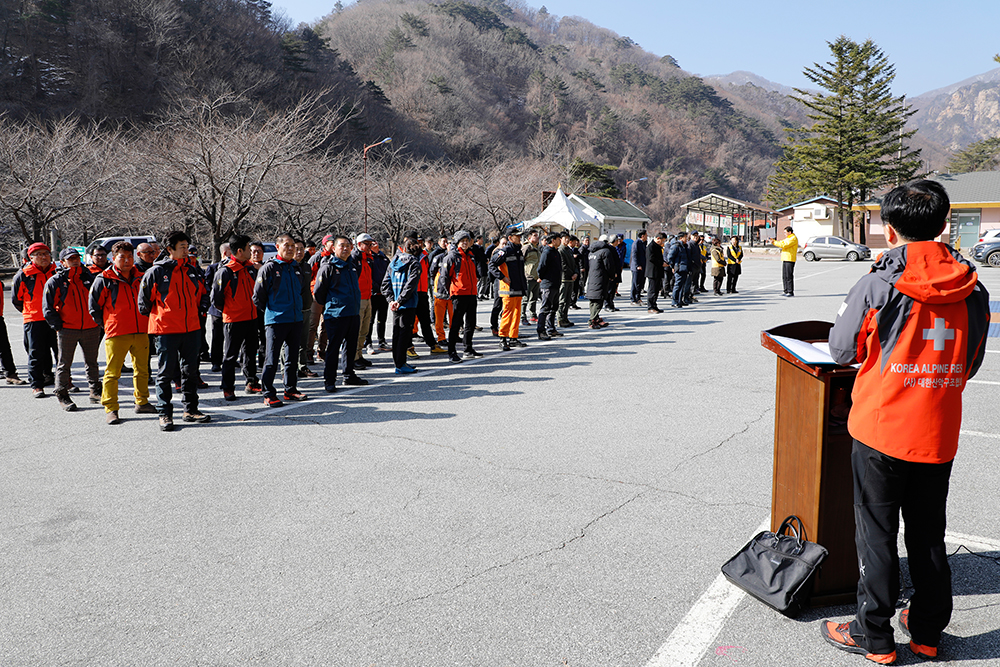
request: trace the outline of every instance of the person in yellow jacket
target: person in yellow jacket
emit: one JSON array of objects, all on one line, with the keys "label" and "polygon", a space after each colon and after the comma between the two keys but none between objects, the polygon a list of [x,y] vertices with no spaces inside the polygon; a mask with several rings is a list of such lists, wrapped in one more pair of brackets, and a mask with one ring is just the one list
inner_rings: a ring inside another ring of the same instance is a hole
[{"label": "person in yellow jacket", "polygon": [[722,295],[721,289],[723,280],[726,274],[726,261],[724,257],[723,250],[719,237],[713,237],[711,240],[711,248],[710,252],[711,260],[711,273],[713,277],[713,291],[715,295]]},{"label": "person in yellow jacket", "polygon": [[784,230],[785,232],[785,238],[780,241],[772,239],[772,244],[781,249],[783,292],[784,296],[794,296],[794,270],[798,247],[798,240],[793,231],[792,226],[786,226]]},{"label": "person in yellow jacket", "polygon": [[726,287],[726,293],[739,294],[736,288],[741,269],[741,265],[743,258],[743,250],[740,245],[739,236],[733,236],[730,240],[730,245],[726,247],[725,252],[727,280]]}]

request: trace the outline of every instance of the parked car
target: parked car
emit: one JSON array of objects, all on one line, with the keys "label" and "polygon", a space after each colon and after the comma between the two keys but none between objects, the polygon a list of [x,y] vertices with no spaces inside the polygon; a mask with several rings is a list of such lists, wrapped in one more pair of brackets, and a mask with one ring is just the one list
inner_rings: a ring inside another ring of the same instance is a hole
[{"label": "parked car", "polygon": [[86,246],[86,250],[83,254],[84,259],[88,258],[94,249],[99,245],[104,247],[106,251],[110,253],[112,247],[119,241],[127,241],[136,249],[140,243],[156,243],[156,237],[151,235],[135,235],[131,236],[125,236],[103,237],[95,239]]},{"label": "parked car", "polygon": [[871,256],[871,250],[866,246],[848,241],[840,237],[832,236],[810,238],[802,247],[803,258],[807,261],[817,261],[821,259],[845,259],[849,261],[869,260]]},{"label": "parked car", "polygon": [[983,242],[977,243],[973,248],[972,253],[973,259],[987,266],[994,267],[1000,267],[1000,234]]},{"label": "parked car", "polygon": [[991,229],[984,232],[977,242],[978,243],[983,243],[988,241],[1000,239],[1000,227],[995,229]]}]

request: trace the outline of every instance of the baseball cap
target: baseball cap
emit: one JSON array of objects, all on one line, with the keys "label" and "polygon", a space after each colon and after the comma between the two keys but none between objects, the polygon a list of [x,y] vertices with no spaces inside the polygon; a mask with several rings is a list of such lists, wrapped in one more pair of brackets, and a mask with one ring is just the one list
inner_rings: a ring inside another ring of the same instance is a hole
[{"label": "baseball cap", "polygon": [[49,246],[41,242],[37,242],[30,245],[27,250],[27,253],[29,257],[35,252],[42,251],[51,252]]},{"label": "baseball cap", "polygon": [[79,253],[78,250],[72,247],[67,247],[60,252],[59,257],[60,260],[65,260],[71,257],[75,256],[79,257]]},{"label": "baseball cap", "polygon": [[355,240],[357,244],[365,242],[370,242],[374,240],[372,236],[366,233],[362,233],[357,236]]}]

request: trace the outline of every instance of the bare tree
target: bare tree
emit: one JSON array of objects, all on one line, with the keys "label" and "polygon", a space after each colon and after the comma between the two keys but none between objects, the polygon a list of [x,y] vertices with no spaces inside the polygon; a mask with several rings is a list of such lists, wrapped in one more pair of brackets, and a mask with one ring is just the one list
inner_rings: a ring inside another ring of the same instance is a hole
[{"label": "bare tree", "polygon": [[121,134],[115,130],[103,131],[93,124],[84,124],[74,118],[68,118],[55,122],[34,121],[26,124],[15,123],[0,115],[0,212],[14,220],[26,242],[44,241],[56,225],[71,214],[93,206],[100,200],[102,190],[116,174],[115,148],[121,140]]},{"label": "bare tree", "polygon": [[307,97],[289,111],[272,111],[258,104],[243,112],[244,101],[238,97],[224,96],[213,100],[204,100],[179,108],[157,127],[151,156],[163,197],[176,212],[194,219],[196,227],[207,233],[215,254],[220,243],[234,233],[240,233],[247,218],[260,206],[277,202],[282,194],[276,184],[282,172],[306,164],[310,157],[322,158],[332,149],[336,132],[351,116],[345,107],[323,108],[318,101],[320,96]]},{"label": "bare tree", "polygon": [[557,176],[557,169],[552,165],[537,160],[521,158],[504,160],[497,158],[488,158],[463,171],[462,187],[465,198],[478,210],[488,229],[499,234],[509,226],[523,220],[527,211],[540,201],[539,193],[544,188],[553,186],[552,182]]}]

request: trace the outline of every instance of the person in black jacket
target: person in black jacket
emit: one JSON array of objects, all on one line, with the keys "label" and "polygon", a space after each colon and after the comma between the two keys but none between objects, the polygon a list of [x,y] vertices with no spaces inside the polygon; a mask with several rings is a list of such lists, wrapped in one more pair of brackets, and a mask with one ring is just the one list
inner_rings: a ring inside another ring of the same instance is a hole
[{"label": "person in black jacket", "polygon": [[489,287],[490,280],[488,276],[488,256],[483,245],[483,237],[480,235],[475,238],[474,244],[470,248],[476,263],[478,282],[478,296],[479,300],[484,300],[489,298],[490,286]]},{"label": "person in black jacket", "polygon": [[[380,288],[390,261],[380,248],[378,242],[373,240],[371,245],[372,289],[371,305],[372,311],[371,321],[367,330],[365,344],[368,349],[369,354],[374,354],[378,351],[387,351],[391,349],[387,343],[385,335],[388,310],[388,301],[381,292]],[[378,344],[376,348],[372,336],[374,331],[376,333]]]},{"label": "person in black jacket", "polygon": [[561,243],[561,238],[558,234],[550,233],[544,237],[540,260],[537,267],[540,290],[540,301],[541,305],[537,325],[537,332],[539,340],[549,340],[553,337],[564,335],[556,330],[556,313],[558,309],[559,292],[562,281],[562,263],[558,249]]},{"label": "person in black jacket", "polygon": [[668,252],[667,262],[673,270],[674,278],[674,283],[672,295],[672,306],[677,309],[687,305],[686,296],[686,289],[688,278],[689,258],[687,240],[688,233],[682,231],[677,235],[676,240],[672,243]]},{"label": "person in black jacket", "polygon": [[613,253],[611,259],[613,268],[607,293],[606,302],[606,308],[611,312],[615,312],[618,310],[614,304],[614,299],[617,294],[618,288],[622,281],[622,275],[625,251],[625,246],[622,234],[610,236],[607,242]]},{"label": "person in black jacket", "polygon": [[497,292],[502,301],[502,313],[499,325],[500,345],[501,350],[506,351],[514,347],[526,347],[527,345],[519,340],[519,331],[521,302],[527,290],[527,283],[524,268],[524,262],[521,250],[521,234],[519,229],[509,228],[506,234],[507,242],[495,250],[489,265],[490,276],[497,280]]},{"label": "person in black jacket", "polygon": [[646,281],[644,277],[647,261],[647,234],[645,230],[641,230],[638,234],[636,240],[632,243],[630,255],[630,266],[631,280],[630,299],[633,304],[641,304],[641,298],[642,288]]},{"label": "person in black jacket", "polygon": [[660,231],[648,245],[646,251],[646,267],[645,274],[648,282],[647,289],[647,310],[651,313],[658,313],[663,312],[658,308],[657,301],[661,288],[666,265],[663,254],[663,247],[666,241],[666,234]]},{"label": "person in black jacket", "polygon": [[[211,340],[209,348],[209,354],[211,365],[211,372],[221,372],[223,356],[224,325],[222,312],[210,301],[208,312],[209,320],[209,328],[211,332]],[[207,290],[211,293],[215,277],[220,267],[224,266],[229,260],[231,256],[230,243],[223,243],[219,245],[220,261],[210,264],[204,271]]]},{"label": "person in black jacket", "polygon": [[599,315],[603,304],[607,301],[609,289],[613,289],[612,282],[618,263],[616,250],[606,241],[603,235],[597,242],[592,245],[589,257],[590,262],[587,283],[586,296],[590,303],[590,313],[589,328],[598,329],[608,325]]}]

